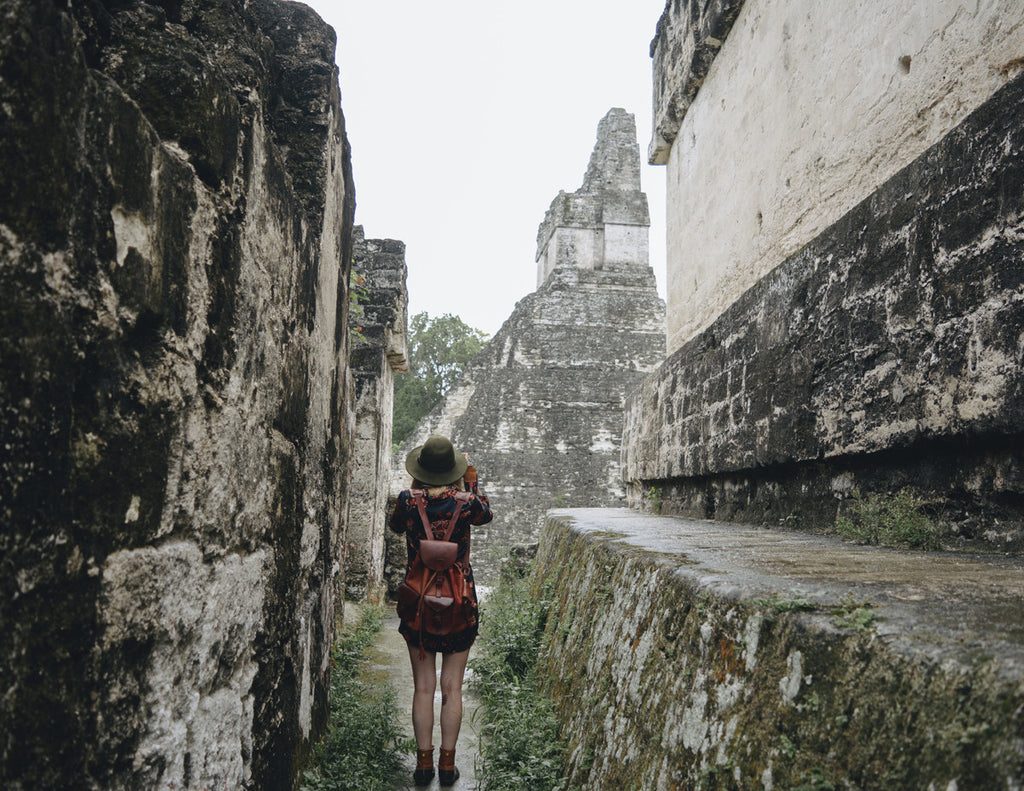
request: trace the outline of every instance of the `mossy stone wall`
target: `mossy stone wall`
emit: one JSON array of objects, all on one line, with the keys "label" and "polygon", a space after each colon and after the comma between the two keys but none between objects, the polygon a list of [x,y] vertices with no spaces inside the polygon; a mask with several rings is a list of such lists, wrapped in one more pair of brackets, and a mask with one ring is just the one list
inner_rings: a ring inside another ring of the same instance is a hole
[{"label": "mossy stone wall", "polygon": [[334,59],[335,35],[306,5],[271,0],[186,2],[5,0],[0,9],[0,485],[0,788],[10,789],[292,788],[328,714],[327,693],[351,448],[347,313],[354,189]]},{"label": "mossy stone wall", "polygon": [[[536,594],[550,599],[545,648],[538,665],[547,691],[554,698],[569,751],[570,786],[591,789],[769,789],[820,788],[983,789],[1020,787],[1024,774],[1024,654],[1013,635],[1014,616],[993,619],[992,632],[986,635],[984,612],[942,615],[942,602],[905,603],[926,577],[933,561],[924,554],[853,548],[827,539],[734,528],[730,539],[722,526],[601,509],[549,511],[535,566]],[[1020,569],[1010,560],[1006,568],[977,566],[978,580],[1007,585],[1011,608]],[[965,588],[945,598],[953,607],[972,594]],[[915,582],[899,585],[901,575]]]}]

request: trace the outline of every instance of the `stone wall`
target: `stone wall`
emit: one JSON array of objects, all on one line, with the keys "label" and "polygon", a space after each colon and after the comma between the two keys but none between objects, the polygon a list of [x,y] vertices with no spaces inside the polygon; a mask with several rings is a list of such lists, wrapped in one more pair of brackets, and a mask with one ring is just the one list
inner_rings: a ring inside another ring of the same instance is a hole
[{"label": "stone wall", "polygon": [[[404,455],[433,432],[449,435],[479,469],[481,485],[491,498],[495,521],[474,531],[474,563],[486,579],[494,562],[506,556],[513,544],[536,542],[546,508],[563,504],[612,505],[625,501],[619,458],[623,408],[626,397],[664,357],[663,307],[647,257],[647,205],[639,183],[639,154],[633,116],[614,108],[599,125],[598,138],[582,188],[573,194],[559,193],[540,228],[538,259],[572,234],[586,243],[561,246],[554,265],[537,291],[522,299],[483,352],[468,365],[462,377],[395,455],[393,491],[408,487]],[[584,251],[604,250],[606,222],[623,227],[628,221],[637,232],[634,245],[617,257],[590,258]],[[566,211],[573,206],[586,208],[582,214]]]},{"label": "stone wall", "polygon": [[[798,25],[793,4],[751,0],[744,4],[671,5],[662,19],[655,45],[656,123],[669,154],[669,321],[672,355],[627,408],[623,464],[634,504],[653,499],[665,513],[827,530],[852,494],[908,489],[921,498],[950,546],[1019,551],[1024,545],[1024,480],[1019,461],[1024,430],[1024,304],[1021,300],[1022,146],[1020,52],[1024,52],[1024,13],[999,2],[971,11],[943,2],[914,10],[849,3],[835,15],[820,4],[801,4]],[[706,16],[692,26],[683,17],[699,11]]]},{"label": "stone wall", "polygon": [[0,631],[4,636],[0,666],[0,784],[7,788],[289,788],[327,713],[326,686],[343,536],[349,443],[346,307],[354,192],[333,56],[336,37],[306,6],[272,0],[148,3],[9,0],[0,16],[0,362],[0,558]]},{"label": "stone wall", "polygon": [[352,338],[350,361],[355,387],[355,433],[353,447],[353,467],[346,532],[345,588],[347,597],[356,600],[380,600],[384,594],[383,580],[388,491],[390,487],[395,373],[408,371],[407,342],[407,306],[405,244],[395,240],[365,239],[362,227],[357,225],[354,236],[352,272],[355,303],[349,321]]},{"label": "stone wall", "polygon": [[550,511],[535,564],[535,596],[550,606],[538,668],[568,744],[569,786],[590,789],[689,789],[747,791],[782,789],[1012,789],[1024,783],[1024,657],[1018,604],[1024,592],[1024,566],[1019,558],[907,553],[847,545],[826,538],[635,514],[623,508]]},{"label": "stone wall", "polygon": [[829,526],[850,491],[891,491],[908,486],[930,503],[929,508],[958,541],[1014,551],[1024,546],[1024,481],[1019,460],[1024,428],[1024,277],[1019,240],[1024,228],[1022,193],[1024,131],[1017,108],[1024,97],[1024,76],[1012,80],[954,131],[742,296],[709,328],[672,355],[629,405],[624,465],[638,495],[653,488],[664,512],[730,520]]},{"label": "stone wall", "polygon": [[651,50],[654,58],[654,139],[651,146],[652,162],[667,164],[668,350],[673,352],[716,319],[729,305],[768,272],[801,249],[940,140],[1024,68],[1024,12],[1016,0],[966,5],[956,0],[872,0],[837,4],[806,0],[703,0],[668,3]]}]

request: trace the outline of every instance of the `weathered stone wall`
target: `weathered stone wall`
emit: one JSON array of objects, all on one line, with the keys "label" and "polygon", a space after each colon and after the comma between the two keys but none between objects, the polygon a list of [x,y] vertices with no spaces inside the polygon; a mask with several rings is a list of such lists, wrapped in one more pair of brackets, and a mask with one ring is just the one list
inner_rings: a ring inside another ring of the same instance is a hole
[{"label": "weathered stone wall", "polygon": [[956,0],[866,0],[862,2],[825,3],[812,0],[701,0],[668,3],[651,50],[654,58],[654,139],[651,146],[652,162],[667,163],[668,350],[673,352],[716,319],[730,304],[768,272],[801,249],[940,140],[1024,68],[1024,10],[1017,0],[964,4]]},{"label": "weathered stone wall", "polygon": [[551,605],[538,666],[569,746],[569,786],[591,789],[694,789],[739,791],[807,788],[908,789],[958,789],[968,791],[1021,787],[1024,780],[1024,664],[1019,605],[1024,588],[1021,559],[898,552],[847,545],[827,538],[636,514],[624,509],[550,511],[535,564],[536,596]]},{"label": "weathered stone wall", "polygon": [[271,0],[144,3],[5,0],[0,18],[0,402],[0,587],[0,688],[0,784],[7,788],[289,788],[311,740],[323,724],[349,449],[346,307],[354,192],[333,56],[334,33],[305,6]]},{"label": "weathered stone wall", "polygon": [[347,597],[356,600],[380,600],[384,594],[383,582],[387,502],[391,479],[394,373],[408,371],[407,340],[407,306],[405,244],[395,240],[365,239],[362,227],[357,225],[354,236],[352,262],[354,301],[348,324],[352,333],[350,361],[355,387],[355,433],[353,445],[353,469],[346,526],[345,588]]},{"label": "weathered stone wall", "polygon": [[955,538],[1009,551],[1024,547],[1024,478],[1020,464],[1024,424],[1024,274],[1019,241],[1024,230],[1024,130],[1018,110],[1024,97],[1024,76],[1011,81],[950,134],[737,300],[711,327],[675,352],[628,407],[624,465],[637,494],[654,489],[664,513],[772,523],[797,520],[805,527],[830,526],[843,499],[851,490],[890,491],[907,486],[922,496]]},{"label": "weathered stone wall", "polygon": [[[639,154],[633,116],[614,108],[599,125],[598,140],[581,191],[557,196],[541,227],[538,257],[566,228],[588,239],[587,250],[603,242],[606,221],[622,226],[626,207],[632,207],[631,222],[644,233],[623,261],[580,259],[573,249],[566,250],[538,290],[521,301],[482,353],[468,365],[462,377],[395,455],[393,491],[409,486],[404,464],[406,453],[434,432],[450,436],[478,468],[482,485],[491,498],[495,521],[474,531],[474,563],[486,579],[491,568],[516,544],[536,541],[546,508],[562,504],[613,505],[625,500],[620,464],[621,425],[625,398],[664,357],[663,307],[647,257],[647,206],[639,182]],[[565,205],[587,205],[585,220],[559,213]]]}]

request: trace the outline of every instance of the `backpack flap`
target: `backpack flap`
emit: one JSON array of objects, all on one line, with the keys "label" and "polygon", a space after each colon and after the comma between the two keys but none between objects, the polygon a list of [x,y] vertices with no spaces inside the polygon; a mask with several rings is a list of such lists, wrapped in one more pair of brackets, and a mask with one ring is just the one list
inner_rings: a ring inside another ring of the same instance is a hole
[{"label": "backpack flap", "polygon": [[419,555],[424,565],[431,570],[440,571],[447,569],[453,565],[457,558],[458,547],[456,543],[444,540],[433,540],[421,539],[419,545]]}]

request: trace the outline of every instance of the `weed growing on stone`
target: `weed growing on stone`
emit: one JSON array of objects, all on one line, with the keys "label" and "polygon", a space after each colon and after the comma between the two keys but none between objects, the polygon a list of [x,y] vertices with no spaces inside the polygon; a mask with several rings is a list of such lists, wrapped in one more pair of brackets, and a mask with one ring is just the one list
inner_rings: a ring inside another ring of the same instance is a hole
[{"label": "weed growing on stone", "polygon": [[816,713],[821,710],[822,704],[819,695],[815,692],[809,692],[803,698],[795,707],[798,712],[805,713]]},{"label": "weed growing on stone", "polygon": [[645,492],[644,498],[649,506],[651,511],[656,514],[660,514],[662,509],[663,501],[663,493],[661,488],[656,486],[650,486]]},{"label": "weed growing on stone", "polygon": [[332,670],[330,696],[330,720],[326,736],[315,752],[314,765],[305,772],[300,791],[346,791],[353,788],[362,791],[391,791],[404,777],[402,754],[414,749],[402,735],[394,691],[389,684],[367,684],[357,677],[364,663],[367,650],[381,626],[381,615],[376,609],[368,608],[356,628],[340,637],[335,644],[332,654]]},{"label": "weed growing on stone", "polygon": [[582,756],[579,763],[579,768],[580,774],[585,776],[592,768],[595,757],[595,749],[592,740],[594,735],[589,735]]},{"label": "weed growing on stone", "polygon": [[713,788],[732,774],[734,766],[733,760],[729,760],[725,765],[712,765],[704,767],[699,774],[699,782],[701,788]]},{"label": "weed growing on stone", "polygon": [[848,597],[840,601],[838,605],[830,610],[833,620],[838,626],[860,630],[869,629],[874,623],[876,616],[871,610],[871,604],[867,602],[858,602],[852,597]]},{"label": "weed growing on stone", "polygon": [[499,585],[490,592],[483,605],[479,643],[482,650],[471,662],[473,670],[472,682],[481,695],[483,724],[481,747],[480,788],[484,791],[510,791],[527,788],[543,791],[559,791],[563,788],[564,748],[558,733],[558,726],[551,701],[538,690],[534,671],[550,607],[545,595],[537,596],[532,592],[529,577],[503,572]]},{"label": "weed growing on stone", "polygon": [[857,492],[849,503],[845,513],[837,517],[834,530],[839,535],[857,542],[867,544],[932,550],[939,549],[941,545],[934,525],[922,509],[922,503],[907,490],[903,490],[887,497],[875,495],[862,496]]},{"label": "weed growing on stone", "polygon": [[[628,534],[617,531],[607,530],[600,531],[593,531],[588,534],[596,538],[601,538],[615,540],[626,538]],[[605,566],[606,570],[612,568],[609,566]]]},{"label": "weed growing on stone", "polygon": [[991,726],[987,723],[982,723],[978,725],[965,725],[959,722],[952,722],[945,730],[945,735],[949,738],[955,739],[955,741],[964,746],[970,746],[983,739],[987,734]]},{"label": "weed growing on stone", "polygon": [[576,613],[576,606],[575,602],[571,602],[569,608],[568,612],[564,617],[558,626],[558,636],[564,640],[568,635],[574,622]]},{"label": "weed growing on stone", "polygon": [[814,602],[808,600],[800,597],[790,598],[779,598],[758,599],[754,601],[754,605],[780,612],[809,611],[815,610],[817,606]]}]

